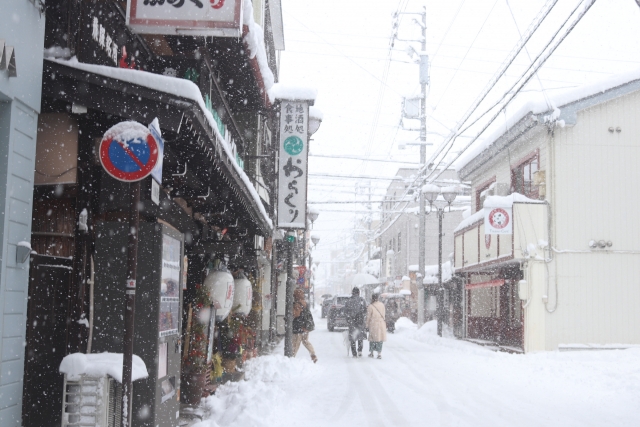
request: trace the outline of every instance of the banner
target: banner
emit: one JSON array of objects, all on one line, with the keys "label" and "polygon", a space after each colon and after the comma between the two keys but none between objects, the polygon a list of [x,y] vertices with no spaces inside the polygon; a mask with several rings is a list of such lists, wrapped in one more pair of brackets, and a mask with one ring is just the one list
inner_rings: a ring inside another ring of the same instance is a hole
[{"label": "banner", "polygon": [[496,234],[513,234],[512,207],[492,207],[490,208],[484,208],[484,229],[485,235]]},{"label": "banner", "polygon": [[304,101],[283,101],[280,105],[280,123],[278,183],[278,227],[285,229],[306,229],[307,177],[308,149],[308,103]]}]

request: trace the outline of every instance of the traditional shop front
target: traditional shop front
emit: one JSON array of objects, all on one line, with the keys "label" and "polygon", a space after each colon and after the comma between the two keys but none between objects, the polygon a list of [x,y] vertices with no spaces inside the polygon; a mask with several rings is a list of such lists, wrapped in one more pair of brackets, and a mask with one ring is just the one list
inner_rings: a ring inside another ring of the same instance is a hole
[{"label": "traditional shop front", "polygon": [[[271,287],[265,268],[272,254],[264,250],[273,228],[266,207],[270,202],[268,178],[256,179],[256,171],[268,170],[269,162],[244,161],[270,146],[270,108],[255,69],[247,66],[237,73],[234,88],[221,87],[216,77],[233,72],[232,63],[212,59],[216,41],[159,37],[165,55],[160,55],[154,39],[139,36],[127,30],[119,2],[87,2],[74,9],[74,2],[63,2],[68,8],[52,8],[47,30],[48,59],[44,61],[43,95],[36,153],[34,202],[31,240],[35,253],[31,260],[23,412],[24,426],[40,426],[45,419],[58,426],[61,419],[63,376],[56,370],[64,356],[71,353],[122,352],[124,320],[129,207],[136,206],[140,216],[134,353],[143,359],[150,377],[135,382],[133,426],[173,425],[181,400],[181,384],[192,382],[181,371],[209,372],[216,359],[237,360],[253,354],[263,290]],[[164,142],[163,167],[141,181],[140,202],[130,200],[129,184],[113,178],[100,164],[100,142],[111,127],[128,121],[157,130]],[[65,15],[79,12],[76,44],[62,49],[58,44],[66,30]],[[225,294],[217,299],[206,281],[219,272],[226,274]],[[233,48],[229,62],[249,61],[241,42],[219,41]],[[227,374],[235,371],[228,361]],[[45,393],[50,397],[44,401],[38,397]],[[168,75],[143,72],[140,68]],[[205,316],[210,320],[200,327]]]}]

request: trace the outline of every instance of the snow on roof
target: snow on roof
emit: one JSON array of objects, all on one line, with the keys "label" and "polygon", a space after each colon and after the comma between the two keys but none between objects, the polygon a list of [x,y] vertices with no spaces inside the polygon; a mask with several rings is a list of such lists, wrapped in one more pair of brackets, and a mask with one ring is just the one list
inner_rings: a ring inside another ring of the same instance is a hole
[{"label": "snow on roof", "polygon": [[517,101],[506,108],[506,120],[501,119],[499,126],[495,125],[495,130],[469,148],[455,163],[455,169],[460,172],[467,164],[495,142],[501,136],[506,133],[505,129],[509,129],[530,113],[535,114],[550,113],[545,119],[550,120],[559,117],[562,107],[585,98],[602,93],[608,90],[636,80],[640,79],[640,68],[632,71],[618,74],[592,83],[553,94],[537,92],[529,92],[521,94]]},{"label": "snow on roof", "polygon": [[[106,353],[95,353],[91,354],[75,353],[70,354],[64,357],[59,368],[60,373],[66,374],[69,380],[79,380],[81,375],[85,375],[93,377],[101,377],[107,375],[122,383],[123,357],[122,353]],[[133,355],[132,368],[132,380],[134,381],[149,377],[145,363],[139,356]]]},{"label": "snow on roof", "polygon": [[[425,267],[425,276],[423,280],[423,284],[438,284],[438,265],[430,265]],[[450,260],[446,262],[442,263],[442,281],[443,283],[447,282],[452,279],[453,275],[453,271]]]},{"label": "snow on roof", "polygon": [[[539,200],[531,199],[519,193],[512,193],[511,195],[505,196],[487,196],[483,204],[483,208],[498,207],[512,207],[514,203],[536,203],[541,204],[546,202]],[[464,219],[458,225],[453,232],[455,233],[477,222],[481,221],[484,217],[484,210],[480,208],[480,210]]]},{"label": "snow on roof", "polygon": [[117,68],[108,66],[80,63],[74,55],[70,60],[52,59],[48,60],[77,69],[160,91],[176,95],[196,102],[199,106],[207,120],[219,143],[223,148],[231,163],[249,191],[260,211],[266,223],[273,227],[272,222],[267,213],[254,186],[244,171],[237,163],[235,156],[220,133],[218,126],[211,113],[207,108],[198,86],[190,80],[174,77],[156,74],[140,70]]},{"label": "snow on roof", "polygon": [[408,270],[410,272],[415,272],[419,271],[419,266],[417,265],[409,265]]},{"label": "snow on roof", "polygon": [[410,278],[409,277],[405,275],[406,276],[403,276],[401,280],[404,281],[410,281]]},{"label": "snow on roof", "polygon": [[504,207],[512,207],[515,202],[520,203],[536,203],[540,204],[545,203],[544,201],[533,199],[528,198],[521,194],[517,193],[513,193],[507,196],[487,196],[483,204],[483,208]]},{"label": "snow on roof", "polygon": [[282,83],[275,83],[268,92],[271,102],[278,100],[288,100],[311,101],[315,101],[317,94],[317,89],[311,87],[303,86],[289,85]]},{"label": "snow on roof", "polygon": [[263,80],[266,90],[269,91],[275,83],[275,79],[273,73],[270,68],[268,62],[264,40],[264,32],[260,25],[255,22],[253,18],[254,14],[251,0],[244,0],[243,5],[243,24],[249,29],[243,40],[247,45],[249,49],[249,56],[251,59],[256,58]]}]

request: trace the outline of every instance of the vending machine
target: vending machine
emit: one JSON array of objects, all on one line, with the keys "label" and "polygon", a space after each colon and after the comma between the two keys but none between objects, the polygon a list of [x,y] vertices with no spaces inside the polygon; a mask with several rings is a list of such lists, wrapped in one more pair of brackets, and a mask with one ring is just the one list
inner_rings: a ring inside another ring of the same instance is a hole
[{"label": "vending machine", "polygon": [[[181,328],[183,291],[186,281],[183,234],[169,225],[158,223],[141,223],[139,235],[137,282],[135,312],[134,354],[142,358],[146,365],[149,377],[133,383],[132,427],[174,427],[178,425],[180,405],[179,398],[181,359]],[[128,225],[124,223],[99,222],[96,227],[95,266],[94,326],[92,352],[109,352],[122,353],[124,322],[125,294],[123,289],[127,274],[127,239]]]}]

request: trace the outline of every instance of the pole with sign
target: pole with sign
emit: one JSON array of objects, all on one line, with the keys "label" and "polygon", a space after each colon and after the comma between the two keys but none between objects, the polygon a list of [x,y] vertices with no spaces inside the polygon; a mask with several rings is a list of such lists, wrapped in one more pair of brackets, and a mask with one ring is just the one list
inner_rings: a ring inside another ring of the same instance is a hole
[{"label": "pole with sign", "polygon": [[[130,183],[130,198],[128,248],[128,274],[124,289],[126,295],[125,304],[123,340],[123,370],[122,379],[123,389],[121,426],[126,427],[131,426],[132,390],[132,367],[135,312],[135,304],[139,221],[140,181],[150,175],[157,165],[161,156],[159,144],[151,131],[144,126],[136,122],[129,121],[119,123],[110,128],[105,134],[100,144],[99,153],[100,162],[108,174],[121,181]],[[159,134],[159,127],[154,119],[155,126],[154,133]]]},{"label": "pole with sign", "polygon": [[308,136],[309,102],[298,100],[282,100],[280,104],[279,155],[277,213],[279,228],[289,229],[288,241],[287,268],[288,275],[286,284],[285,333],[285,356],[293,357],[292,344],[293,295],[295,283],[292,277],[293,271],[293,243],[295,239],[293,229],[306,229],[307,190]]}]

